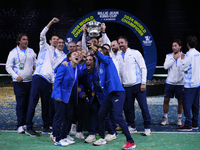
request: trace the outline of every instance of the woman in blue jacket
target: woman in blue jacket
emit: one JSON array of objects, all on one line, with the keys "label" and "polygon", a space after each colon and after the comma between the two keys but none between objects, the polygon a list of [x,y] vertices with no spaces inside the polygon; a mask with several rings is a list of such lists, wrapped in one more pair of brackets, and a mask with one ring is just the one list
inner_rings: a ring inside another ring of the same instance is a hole
[{"label": "woman in blue jacket", "polygon": [[[67,59],[69,61],[68,66],[61,64],[57,69],[57,71],[54,84],[54,88],[52,94],[52,98],[56,99],[55,100],[54,102],[55,106],[55,113],[54,117],[53,132],[51,139],[55,140],[55,145],[58,146],[66,146],[73,143],[66,139],[66,137],[69,133],[73,116],[75,106],[77,103],[77,99],[78,95],[77,91],[78,85],[78,68],[77,66],[79,62],[79,57],[78,52],[74,51],[69,53],[68,52]],[[63,125],[60,124],[64,123],[63,124]]]},{"label": "woman in blue jacket", "polygon": [[117,71],[117,70],[106,48],[102,47],[100,52],[96,49],[95,48],[91,42],[88,45],[94,52],[100,63],[99,66],[99,75],[100,79],[99,83],[106,97],[103,101],[99,110],[98,116],[98,120],[99,134],[100,138],[92,144],[95,145],[100,145],[105,144],[107,143],[105,139],[104,140],[105,134],[105,132],[104,121],[106,117],[113,107],[115,121],[117,122],[122,129],[124,134],[125,134],[127,142],[122,148],[124,149],[128,149],[135,148],[136,146],[131,136],[125,121],[122,114],[123,113],[123,109],[125,98],[125,91],[121,84]]}]

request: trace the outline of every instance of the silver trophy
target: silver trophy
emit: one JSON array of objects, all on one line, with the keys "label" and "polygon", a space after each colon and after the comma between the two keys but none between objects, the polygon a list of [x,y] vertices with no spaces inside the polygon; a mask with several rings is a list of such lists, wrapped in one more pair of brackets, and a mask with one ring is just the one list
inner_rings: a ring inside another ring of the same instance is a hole
[{"label": "silver trophy", "polygon": [[101,23],[99,22],[88,22],[86,25],[86,27],[88,34],[91,38],[94,37],[98,37],[100,35],[101,29]]}]

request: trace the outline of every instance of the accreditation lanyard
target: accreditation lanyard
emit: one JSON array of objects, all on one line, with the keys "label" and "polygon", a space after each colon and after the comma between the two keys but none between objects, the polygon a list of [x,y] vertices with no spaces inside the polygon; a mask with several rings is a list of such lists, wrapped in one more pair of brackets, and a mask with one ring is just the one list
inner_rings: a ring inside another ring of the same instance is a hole
[{"label": "accreditation lanyard", "polygon": [[94,90],[94,82],[93,73],[89,73],[90,81],[92,90]]},{"label": "accreditation lanyard", "polygon": [[89,78],[89,82],[91,87],[92,92],[91,95],[94,96],[95,96],[95,91],[94,82],[94,78],[93,73],[95,72],[91,73],[88,71]]},{"label": "accreditation lanyard", "polygon": [[124,61],[124,59],[125,55],[122,51],[121,55]]},{"label": "accreditation lanyard", "polygon": [[24,63],[20,61],[20,59],[19,54],[19,50],[18,52],[19,47],[17,47],[17,53],[19,62],[20,62],[19,67],[20,70],[24,70],[25,64],[27,57],[27,49],[25,53],[25,58]]}]

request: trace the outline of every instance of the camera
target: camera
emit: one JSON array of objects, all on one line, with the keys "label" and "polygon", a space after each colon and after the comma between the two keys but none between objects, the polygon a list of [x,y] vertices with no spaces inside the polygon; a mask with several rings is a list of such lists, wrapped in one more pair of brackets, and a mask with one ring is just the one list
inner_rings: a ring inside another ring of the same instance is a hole
[{"label": "camera", "polygon": [[87,42],[86,44],[87,44],[88,49],[91,49],[91,43]]}]

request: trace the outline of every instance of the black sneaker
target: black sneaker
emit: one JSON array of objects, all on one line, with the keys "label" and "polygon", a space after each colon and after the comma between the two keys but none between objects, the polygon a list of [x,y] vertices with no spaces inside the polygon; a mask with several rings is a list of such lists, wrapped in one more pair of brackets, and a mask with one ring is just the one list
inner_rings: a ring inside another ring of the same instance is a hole
[{"label": "black sneaker", "polygon": [[198,129],[198,125],[194,126],[196,125],[192,125],[192,129]]},{"label": "black sneaker", "polygon": [[51,134],[52,132],[52,130],[50,129],[43,129],[42,134]]},{"label": "black sneaker", "polygon": [[176,129],[179,131],[192,131],[192,127],[191,126],[187,126],[183,125],[180,127]]},{"label": "black sneaker", "polygon": [[38,134],[34,129],[29,129],[31,130],[26,130],[25,133],[30,136],[39,136],[39,132]]}]

